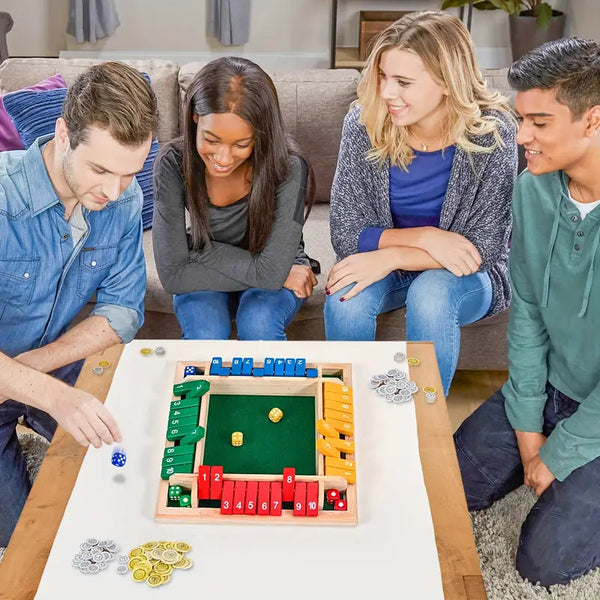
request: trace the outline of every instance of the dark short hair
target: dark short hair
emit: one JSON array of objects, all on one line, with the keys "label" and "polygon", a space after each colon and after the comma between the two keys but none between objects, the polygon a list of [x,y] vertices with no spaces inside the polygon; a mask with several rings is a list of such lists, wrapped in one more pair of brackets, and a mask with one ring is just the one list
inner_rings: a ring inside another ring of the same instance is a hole
[{"label": "dark short hair", "polygon": [[555,41],[548,42],[530,51],[512,64],[508,72],[508,82],[516,91],[527,91],[533,89],[555,90],[557,101],[569,107],[574,119],[579,119],[586,110],[600,103],[600,44],[593,40],[577,38],[563,38]]},{"label": "dark short hair", "polygon": [[123,63],[117,62],[105,62],[93,66],[80,75],[70,87],[63,106],[62,115],[69,131],[69,141],[72,149],[85,142],[89,127],[95,125],[107,130],[115,140],[124,145],[135,147],[143,143],[152,135],[156,135],[158,126],[158,113],[156,97],[149,83],[139,71]]}]

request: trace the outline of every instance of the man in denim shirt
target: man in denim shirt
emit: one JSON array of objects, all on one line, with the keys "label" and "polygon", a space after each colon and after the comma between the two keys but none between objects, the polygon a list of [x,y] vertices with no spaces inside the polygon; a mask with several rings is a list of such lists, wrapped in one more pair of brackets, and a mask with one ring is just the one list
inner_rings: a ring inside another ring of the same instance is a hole
[{"label": "man in denim shirt", "polygon": [[[117,343],[130,341],[142,324],[145,287],[145,263],[142,248],[142,192],[134,176],[143,166],[157,127],[157,105],[152,89],[140,73],[121,63],[103,63],[84,72],[70,88],[53,136],[39,138],[28,150],[0,153],[0,546],[7,546],[30,488],[24,460],[15,431],[18,417],[24,416],[28,425],[51,440],[58,422],[82,444],[98,446],[120,440],[120,432],[112,416],[96,398],[64,383],[74,383],[83,358]],[[95,292],[97,305],[89,317],[68,331],[68,325]]]}]

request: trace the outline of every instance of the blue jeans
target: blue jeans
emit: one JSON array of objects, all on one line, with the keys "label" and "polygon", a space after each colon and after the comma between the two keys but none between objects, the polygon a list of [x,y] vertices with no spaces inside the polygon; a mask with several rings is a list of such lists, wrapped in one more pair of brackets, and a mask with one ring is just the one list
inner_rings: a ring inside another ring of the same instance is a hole
[{"label": "blue jeans", "polygon": [[[27,405],[12,400],[8,400],[0,404],[0,546],[7,546],[31,488],[31,484],[26,469],[26,462],[21,449],[16,432],[17,420],[23,415],[26,425],[50,441],[53,436],[57,426],[56,421],[47,413]],[[83,361],[78,361],[54,371],[53,375],[70,385],[74,384],[82,367]]]},{"label": "blue jeans", "polygon": [[371,341],[375,339],[378,315],[406,306],[406,340],[411,341],[433,341],[445,394],[447,395],[456,369],[460,346],[460,327],[483,318],[489,310],[492,302],[492,288],[489,275],[485,272],[459,278],[443,268],[418,272],[393,271],[390,275],[366,288],[356,296],[342,303],[339,299],[353,286],[349,286],[334,294],[327,297],[324,310],[326,336],[327,340],[342,340]]},{"label": "blue jeans", "polygon": [[[516,559],[516,567],[522,576],[532,582],[539,582],[543,585],[565,584],[600,565],[600,511],[598,501],[600,494],[600,459],[596,459],[575,470],[563,481],[554,480],[533,506],[522,527]],[[460,427],[454,437],[458,460],[469,510],[482,510],[524,483],[524,474],[515,434],[506,416],[503,393],[498,391],[475,411]],[[544,411],[543,434],[548,437],[560,421],[572,415],[580,405],[548,383],[546,389],[548,396]]]},{"label": "blue jeans", "polygon": [[184,339],[229,339],[232,325],[232,315],[235,314],[238,340],[257,340],[280,341],[287,339],[285,331],[302,305],[303,299],[298,298],[292,291],[285,288],[277,291],[251,288],[242,292],[233,293],[213,291],[203,291],[174,295],[173,300],[174,311],[182,329]]}]

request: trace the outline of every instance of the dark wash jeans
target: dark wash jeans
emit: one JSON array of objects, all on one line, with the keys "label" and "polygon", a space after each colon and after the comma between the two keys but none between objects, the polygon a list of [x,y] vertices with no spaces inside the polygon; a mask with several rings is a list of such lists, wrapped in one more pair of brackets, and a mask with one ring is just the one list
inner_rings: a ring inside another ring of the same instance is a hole
[{"label": "dark wash jeans", "polygon": [[[19,417],[23,416],[26,425],[50,441],[53,436],[57,426],[56,422],[48,413],[13,400],[8,400],[0,405],[0,546],[7,546],[31,488],[31,484],[27,475],[26,464],[16,433],[16,427]],[[82,367],[83,361],[78,361],[54,371],[52,375],[70,385],[74,384]]]},{"label": "dark wash jeans", "polygon": [[[600,459],[596,459],[572,472],[563,482],[555,480],[538,499],[522,526],[516,560],[518,572],[532,583],[538,582],[545,586],[567,583],[600,565]],[[524,474],[515,433],[506,416],[503,395],[499,390],[475,411],[461,426],[454,436],[458,459],[469,510],[482,510],[523,484]],[[559,421],[572,415],[580,405],[548,383],[546,389],[548,396],[544,411],[543,434],[548,437]]]}]

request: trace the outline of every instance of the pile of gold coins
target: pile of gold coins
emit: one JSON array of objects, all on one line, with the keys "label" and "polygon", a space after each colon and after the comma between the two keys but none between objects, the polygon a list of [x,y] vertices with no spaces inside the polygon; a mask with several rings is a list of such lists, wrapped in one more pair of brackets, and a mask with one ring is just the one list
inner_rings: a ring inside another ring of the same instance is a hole
[{"label": "pile of gold coins", "polygon": [[136,582],[145,582],[152,587],[156,587],[168,583],[175,569],[187,570],[193,566],[193,561],[184,555],[192,548],[186,542],[150,541],[132,549],[129,553],[128,569],[131,571],[132,577]]}]

